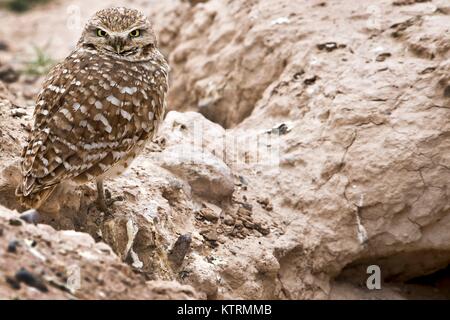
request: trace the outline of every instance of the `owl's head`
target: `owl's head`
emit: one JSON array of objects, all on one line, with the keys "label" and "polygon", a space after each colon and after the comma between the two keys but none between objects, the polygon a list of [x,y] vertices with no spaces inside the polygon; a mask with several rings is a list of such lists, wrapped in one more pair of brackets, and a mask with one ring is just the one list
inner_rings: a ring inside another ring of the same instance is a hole
[{"label": "owl's head", "polygon": [[124,57],[131,57],[140,55],[144,51],[156,47],[156,37],[151,24],[147,17],[137,10],[120,7],[116,8],[110,8],[99,11],[93,16],[87,24],[80,39],[79,44],[86,47],[93,48],[99,51]]}]

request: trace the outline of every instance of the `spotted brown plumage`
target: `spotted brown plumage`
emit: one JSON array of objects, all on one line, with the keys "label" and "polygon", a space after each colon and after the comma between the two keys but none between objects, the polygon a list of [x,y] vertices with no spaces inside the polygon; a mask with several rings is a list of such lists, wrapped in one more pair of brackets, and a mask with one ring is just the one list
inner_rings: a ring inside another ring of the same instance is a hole
[{"label": "spotted brown plumage", "polygon": [[[22,164],[22,180],[16,192],[24,206],[38,209],[53,190],[55,186],[64,181],[72,181],[79,184],[97,180],[100,193],[103,179],[120,174],[140,152],[148,140],[153,138],[164,115],[168,85],[168,76],[169,68],[162,54],[158,51],[154,34],[147,18],[138,11],[122,8],[110,8],[97,13],[86,26],[77,47],[65,60],[54,67],[48,75],[37,99],[34,115],[34,125],[23,153]],[[132,30],[139,30],[139,37],[131,37]],[[104,200],[103,194],[99,194],[100,201]],[[107,207],[102,202],[102,208]]]}]

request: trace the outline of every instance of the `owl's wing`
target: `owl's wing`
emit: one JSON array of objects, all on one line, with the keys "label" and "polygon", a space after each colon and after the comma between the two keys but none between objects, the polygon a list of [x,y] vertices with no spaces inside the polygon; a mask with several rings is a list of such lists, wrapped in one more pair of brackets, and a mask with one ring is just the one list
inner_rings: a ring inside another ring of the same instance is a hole
[{"label": "owl's wing", "polygon": [[87,182],[109,170],[118,162],[153,135],[156,125],[162,118],[167,88],[167,72],[152,65],[141,70],[137,65],[125,66],[123,61],[115,61],[107,57],[101,57],[87,50],[78,50],[51,71],[38,98],[34,116],[35,122],[24,155],[22,166],[23,181],[17,193],[24,196],[50,188],[63,180],[74,179],[80,182]]}]

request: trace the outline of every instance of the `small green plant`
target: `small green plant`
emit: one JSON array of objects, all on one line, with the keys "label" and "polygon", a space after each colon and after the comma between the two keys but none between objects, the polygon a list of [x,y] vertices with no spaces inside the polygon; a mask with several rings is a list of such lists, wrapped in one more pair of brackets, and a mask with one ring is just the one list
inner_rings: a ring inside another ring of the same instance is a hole
[{"label": "small green plant", "polygon": [[54,64],[54,60],[46,53],[44,49],[34,46],[35,57],[31,61],[27,62],[26,66],[23,72],[28,75],[33,75],[38,76],[43,75],[48,73],[50,69]]},{"label": "small green plant", "polygon": [[0,4],[5,7],[12,11],[19,12],[24,12],[30,10],[34,5],[44,3],[50,1],[48,0],[0,0]]}]

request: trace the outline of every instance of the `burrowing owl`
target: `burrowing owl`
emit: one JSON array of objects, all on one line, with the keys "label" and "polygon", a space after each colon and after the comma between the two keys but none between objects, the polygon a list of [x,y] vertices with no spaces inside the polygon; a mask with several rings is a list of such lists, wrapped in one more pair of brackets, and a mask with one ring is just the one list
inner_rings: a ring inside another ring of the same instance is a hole
[{"label": "burrowing owl", "polygon": [[148,140],[154,137],[165,111],[169,66],[157,47],[156,38],[149,21],[140,11],[123,8],[109,8],[96,13],[87,24],[75,49],[66,59],[51,70],[38,97],[34,115],[34,124],[22,156],[22,180],[16,191],[22,203],[29,208],[39,208],[59,183],[69,181],[81,184],[93,181],[97,181],[98,201],[101,209],[107,210],[103,189],[103,179],[115,176],[123,172],[140,152]]}]

